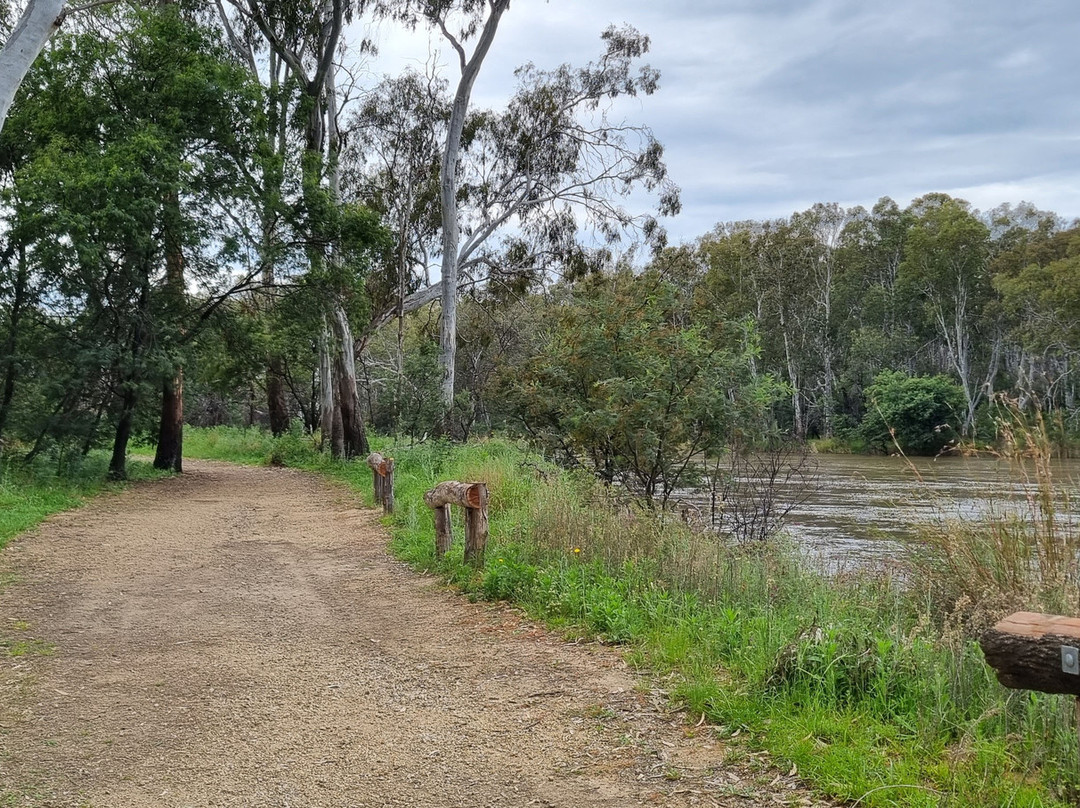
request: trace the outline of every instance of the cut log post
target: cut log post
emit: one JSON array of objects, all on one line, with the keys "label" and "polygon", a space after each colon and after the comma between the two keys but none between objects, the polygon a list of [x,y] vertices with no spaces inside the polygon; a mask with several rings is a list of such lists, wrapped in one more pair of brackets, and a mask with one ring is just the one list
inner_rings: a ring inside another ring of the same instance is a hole
[{"label": "cut log post", "polygon": [[481,507],[480,494],[480,488],[486,489],[483,483],[469,483],[451,481],[440,483],[424,494],[424,500],[427,505],[432,508],[444,505],[451,505],[455,504],[467,508],[477,508]]},{"label": "cut log post", "polygon": [[453,538],[452,533],[451,510],[449,505],[442,505],[434,508],[436,539],[436,557],[441,558],[450,550]]},{"label": "cut log post", "polygon": [[480,505],[467,508],[465,516],[465,540],[464,559],[466,563],[475,568],[482,568],[484,561],[484,554],[489,531],[488,516],[488,493],[485,483],[473,483]]},{"label": "cut log post", "polygon": [[994,669],[1000,682],[1007,687],[1080,696],[1080,619],[1070,617],[1028,612],[1017,612],[1000,621],[980,638],[980,644],[987,661]]},{"label": "cut log post", "polygon": [[465,526],[465,561],[475,567],[482,566],[488,533],[488,495],[486,484],[450,481],[439,484],[424,494],[424,503],[435,511],[436,545],[436,556],[441,557],[449,550],[452,540],[450,521],[450,505],[457,505],[466,509]]},{"label": "cut log post", "polygon": [[394,488],[395,462],[393,458],[386,458],[386,476],[384,480],[383,501],[384,513],[389,514],[393,514],[395,505]]},{"label": "cut log post", "polygon": [[394,458],[385,458],[380,453],[374,452],[367,457],[366,461],[373,472],[373,484],[374,498],[376,503],[382,504],[385,513],[392,513],[394,506]]}]

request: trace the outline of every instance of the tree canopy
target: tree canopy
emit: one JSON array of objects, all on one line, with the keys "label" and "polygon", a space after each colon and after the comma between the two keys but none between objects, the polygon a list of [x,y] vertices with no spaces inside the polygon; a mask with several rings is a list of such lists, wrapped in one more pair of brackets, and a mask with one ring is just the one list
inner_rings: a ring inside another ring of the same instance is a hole
[{"label": "tree canopy", "polygon": [[[510,5],[502,0],[454,2],[233,2],[208,10],[177,2],[141,8],[105,3],[68,18],[24,75],[0,136],[0,443],[7,457],[82,453],[112,444],[114,476],[122,476],[130,438],[157,443],[159,465],[180,470],[182,422],[266,424],[276,434],[303,430],[338,457],[366,453],[366,423],[419,440],[497,430],[521,433],[563,460],[663,503],[701,460],[775,438],[838,437],[877,451],[935,452],[961,441],[993,440],[987,411],[1000,394],[1055,414],[1064,434],[1076,434],[1080,299],[1077,226],[1022,201],[983,212],[947,194],[929,193],[903,208],[885,196],[870,209],[822,202],[778,219],[721,223],[692,243],[669,246],[662,221],[682,204],[659,143],[646,123],[618,118],[619,100],[660,92],[660,74],[647,63],[649,37],[629,26],[607,28],[593,62],[544,67],[525,61],[505,107],[476,109],[470,93]],[[368,80],[357,67],[371,43],[343,41],[347,23],[366,16],[388,25],[427,26],[453,53],[453,65]]]}]

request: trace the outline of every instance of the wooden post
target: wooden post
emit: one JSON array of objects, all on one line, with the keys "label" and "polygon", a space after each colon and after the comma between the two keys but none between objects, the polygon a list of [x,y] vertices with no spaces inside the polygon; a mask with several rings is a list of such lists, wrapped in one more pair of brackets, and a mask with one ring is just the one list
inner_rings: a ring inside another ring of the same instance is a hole
[{"label": "wooden post", "polygon": [[365,460],[373,472],[373,487],[375,503],[383,505],[384,513],[392,513],[394,508],[394,458],[385,458],[379,453],[373,452]]},{"label": "wooden post", "polygon": [[453,538],[450,505],[444,505],[434,508],[436,538],[435,543],[436,557],[441,558],[450,550]]},{"label": "wooden post", "polygon": [[465,561],[476,568],[482,566],[488,533],[488,492],[485,483],[468,483],[450,481],[439,484],[424,494],[424,502],[434,511],[436,534],[436,556],[441,557],[449,550],[452,540],[450,521],[450,505],[456,504],[466,509],[465,528],[466,534]]},{"label": "wooden post", "polygon": [[394,495],[394,485],[395,463],[394,458],[386,458],[386,475],[384,479],[383,500],[384,513],[389,514],[393,514],[395,502]]},{"label": "wooden post", "polygon": [[474,483],[479,503],[477,507],[467,507],[465,517],[465,540],[464,559],[466,563],[475,568],[482,568],[484,561],[484,554],[489,531],[488,518],[488,493],[485,483]]}]

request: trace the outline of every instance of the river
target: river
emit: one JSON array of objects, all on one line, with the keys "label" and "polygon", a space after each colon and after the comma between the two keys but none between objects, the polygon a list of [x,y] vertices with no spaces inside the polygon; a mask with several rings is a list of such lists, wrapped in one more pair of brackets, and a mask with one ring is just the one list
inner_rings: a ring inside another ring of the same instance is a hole
[{"label": "river", "polygon": [[[1034,485],[1023,480],[1023,470],[1006,461],[982,458],[950,457],[928,458],[873,457],[854,455],[810,455],[809,462],[817,466],[803,479],[777,485],[776,502],[784,504],[796,503],[784,521],[785,529],[808,556],[834,571],[852,567],[878,566],[897,556],[904,541],[915,536],[919,524],[952,519],[977,519],[989,511],[1023,507]],[[1056,461],[1052,469],[1057,488],[1077,492],[1080,479],[1080,460]],[[704,513],[708,513],[709,499],[701,496],[691,498]],[[1073,511],[1080,503],[1080,496],[1072,497]],[[1078,516],[1072,512],[1065,520],[1074,521]],[[746,483],[761,483],[751,475]]]}]

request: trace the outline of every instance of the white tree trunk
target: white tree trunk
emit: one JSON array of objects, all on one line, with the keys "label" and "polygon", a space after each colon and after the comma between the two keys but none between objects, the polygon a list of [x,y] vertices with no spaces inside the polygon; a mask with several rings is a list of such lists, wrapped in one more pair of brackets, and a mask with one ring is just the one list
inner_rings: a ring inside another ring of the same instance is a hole
[{"label": "white tree trunk", "polygon": [[332,370],[332,358],[331,349],[332,337],[328,324],[324,318],[323,326],[318,343],[319,355],[320,412],[321,441],[323,450],[330,448],[334,456],[340,456],[340,452],[335,453],[336,445],[334,430],[336,403],[335,387]]},{"label": "white tree trunk", "polygon": [[461,45],[444,29],[444,33],[460,55],[462,73],[454,99],[441,168],[440,187],[443,232],[442,245],[441,288],[442,320],[440,334],[440,363],[443,373],[441,399],[445,411],[449,413],[453,403],[455,380],[456,332],[460,231],[459,212],[457,202],[458,181],[457,173],[462,133],[474,83],[493,40],[501,17],[508,6],[508,0],[491,0],[491,14],[486,21],[472,57],[466,61]]},{"label": "white tree trunk", "polygon": [[30,0],[10,37],[0,52],[0,130],[4,124],[12,102],[27,72],[54,32],[58,29],[66,0]]}]

